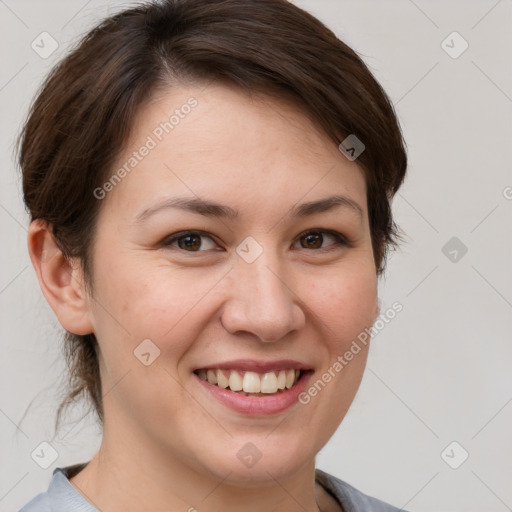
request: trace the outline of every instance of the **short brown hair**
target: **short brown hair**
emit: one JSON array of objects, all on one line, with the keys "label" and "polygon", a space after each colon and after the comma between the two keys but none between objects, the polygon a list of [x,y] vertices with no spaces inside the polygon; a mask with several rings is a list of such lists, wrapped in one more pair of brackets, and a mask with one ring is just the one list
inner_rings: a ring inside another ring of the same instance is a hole
[{"label": "short brown hair", "polygon": [[[400,126],[389,98],[358,55],[316,18],[286,0],[161,0],[144,3],[105,19],[82,39],[76,48],[51,71],[34,101],[18,141],[19,163],[22,170],[24,200],[32,220],[42,219],[48,222],[64,256],[79,258],[89,285],[91,273],[90,255],[100,203],[92,193],[109,176],[115,159],[126,143],[136,114],[150,94],[159,88],[170,88],[181,83],[218,82],[237,86],[247,92],[274,93],[294,98],[308,116],[338,145],[349,135],[355,135],[366,147],[357,160],[365,175],[371,237],[377,273],[384,271],[387,249],[398,244],[399,232],[393,220],[390,201],[406,177],[407,157]],[[96,338],[93,334],[81,336],[67,332],[63,341],[69,370],[67,392],[57,411],[56,430],[63,410],[82,396],[91,400],[99,420],[103,424],[103,407]]]}]

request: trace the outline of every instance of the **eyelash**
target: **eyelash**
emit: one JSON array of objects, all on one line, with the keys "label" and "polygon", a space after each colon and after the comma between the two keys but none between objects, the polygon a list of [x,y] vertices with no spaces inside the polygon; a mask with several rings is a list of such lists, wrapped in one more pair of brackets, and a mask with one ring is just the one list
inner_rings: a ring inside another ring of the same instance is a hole
[{"label": "eyelash", "polygon": [[[316,249],[310,249],[304,248],[304,250],[326,252],[340,247],[352,247],[352,245],[345,236],[338,232],[333,230],[323,229],[311,229],[299,234],[298,240],[311,234],[326,234],[331,236],[335,239],[335,243],[327,247]],[[183,231],[172,235],[161,242],[161,246],[166,247],[170,247],[174,242],[191,235],[196,235],[208,238],[215,242],[213,238],[206,232],[198,230],[192,230],[190,231]],[[202,250],[196,251],[188,251],[179,247],[174,247],[182,252],[196,253],[207,252]]]}]

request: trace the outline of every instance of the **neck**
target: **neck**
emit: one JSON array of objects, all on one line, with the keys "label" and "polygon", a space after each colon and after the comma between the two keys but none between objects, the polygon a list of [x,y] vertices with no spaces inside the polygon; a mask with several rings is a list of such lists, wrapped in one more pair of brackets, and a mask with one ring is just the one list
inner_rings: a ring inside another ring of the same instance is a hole
[{"label": "neck", "polygon": [[176,510],[210,512],[222,511],[267,512],[274,509],[283,512],[319,512],[318,502],[325,511],[326,493],[319,486],[315,486],[315,463],[314,459],[292,474],[276,478],[271,471],[259,471],[258,478],[247,477],[246,481],[238,480],[232,471],[223,476],[208,472],[198,464],[172,457],[159,446],[148,443],[143,445],[140,440],[145,438],[141,432],[135,435],[127,431],[112,431],[105,422],[102,444],[98,452],[81,472],[70,479],[73,486],[96,508],[113,512],[127,512],[144,510]]}]

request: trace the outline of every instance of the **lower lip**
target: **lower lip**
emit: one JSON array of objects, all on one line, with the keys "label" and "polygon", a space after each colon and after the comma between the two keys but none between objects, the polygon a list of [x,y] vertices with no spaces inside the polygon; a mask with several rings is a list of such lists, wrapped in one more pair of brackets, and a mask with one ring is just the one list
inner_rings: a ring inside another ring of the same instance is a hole
[{"label": "lower lip", "polygon": [[294,386],[279,393],[267,396],[245,396],[210,383],[202,379],[194,373],[194,375],[203,387],[215,398],[223,404],[238,412],[248,415],[267,415],[280,413],[286,410],[298,402],[298,397],[305,388],[313,372],[308,370],[301,377]]}]

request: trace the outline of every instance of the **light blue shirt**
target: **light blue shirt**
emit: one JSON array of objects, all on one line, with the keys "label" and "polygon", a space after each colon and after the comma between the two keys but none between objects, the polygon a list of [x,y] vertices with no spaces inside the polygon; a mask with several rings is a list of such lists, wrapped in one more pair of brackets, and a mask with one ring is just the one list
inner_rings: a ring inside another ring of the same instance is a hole
[{"label": "light blue shirt", "polygon": [[[86,463],[60,468],[56,468],[53,472],[48,490],[37,495],[18,512],[98,512],[75,488],[68,479],[85,467]],[[326,491],[330,493],[339,504],[344,512],[407,512],[366,495],[345,482],[321,470],[316,469],[316,480]]]}]

